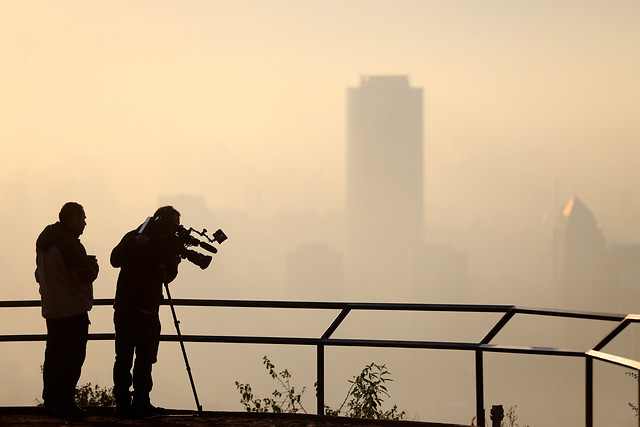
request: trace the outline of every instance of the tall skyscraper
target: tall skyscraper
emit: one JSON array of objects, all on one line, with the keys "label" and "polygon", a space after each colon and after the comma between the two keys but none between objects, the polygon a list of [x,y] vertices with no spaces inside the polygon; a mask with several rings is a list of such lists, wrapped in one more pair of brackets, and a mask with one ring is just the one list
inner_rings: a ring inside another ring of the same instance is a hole
[{"label": "tall skyscraper", "polygon": [[557,301],[564,308],[600,311],[615,311],[617,290],[611,279],[610,270],[608,264],[606,244],[604,237],[591,210],[576,197],[573,197],[562,210],[554,235],[554,277]]},{"label": "tall skyscraper", "polygon": [[363,76],[358,87],[347,89],[347,256],[346,260],[347,280],[347,292],[357,299],[369,298],[374,293],[387,300],[392,296],[402,297],[408,294],[406,279],[406,265],[409,253],[423,241],[423,94],[421,88],[411,87],[407,76]]}]

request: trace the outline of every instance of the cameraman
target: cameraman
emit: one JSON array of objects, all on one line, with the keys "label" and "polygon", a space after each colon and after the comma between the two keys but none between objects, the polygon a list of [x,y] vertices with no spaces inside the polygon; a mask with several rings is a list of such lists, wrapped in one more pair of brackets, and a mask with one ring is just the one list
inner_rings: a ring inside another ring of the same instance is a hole
[{"label": "cameraman", "polygon": [[[144,418],[162,413],[164,409],[155,407],[151,404],[149,394],[152,388],[152,365],[156,362],[161,328],[158,312],[162,298],[162,285],[174,280],[178,272],[178,265],[181,259],[174,245],[173,237],[180,224],[180,213],[171,206],[163,206],[156,211],[153,218],[154,232],[142,234],[138,229],[128,232],[112,251],[110,260],[112,266],[121,269],[118,278],[114,307],[115,343],[115,361],[113,370],[114,388],[114,395],[116,402],[115,416],[121,418]],[[131,370],[135,353],[135,363],[132,377]],[[133,395],[129,390],[133,384]]]},{"label": "cameraman", "polygon": [[77,407],[75,401],[75,390],[85,358],[89,324],[88,312],[93,307],[93,282],[97,277],[99,269],[95,256],[89,256],[79,239],[86,225],[86,216],[82,206],[74,202],[68,202],[62,207],[58,216],[59,222],[46,226],[37,238],[36,245],[36,267],[35,276],[41,296],[42,316],[46,319],[47,333],[45,356],[43,367],[43,393],[44,407],[47,414],[67,418],[84,416],[84,411]]}]

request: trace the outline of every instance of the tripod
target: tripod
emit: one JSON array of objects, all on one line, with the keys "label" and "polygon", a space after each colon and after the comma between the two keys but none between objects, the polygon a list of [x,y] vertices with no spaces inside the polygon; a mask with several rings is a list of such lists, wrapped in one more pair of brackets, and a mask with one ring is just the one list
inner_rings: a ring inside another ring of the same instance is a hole
[{"label": "tripod", "polygon": [[169,304],[172,314],[174,320],[174,324],[176,329],[185,363],[186,368],[190,382],[196,405],[198,413],[198,416],[202,416],[202,407],[199,402],[190,366],[188,360],[187,355],[179,325],[180,322],[178,321],[174,307],[169,289],[168,283],[165,282],[164,284]]}]

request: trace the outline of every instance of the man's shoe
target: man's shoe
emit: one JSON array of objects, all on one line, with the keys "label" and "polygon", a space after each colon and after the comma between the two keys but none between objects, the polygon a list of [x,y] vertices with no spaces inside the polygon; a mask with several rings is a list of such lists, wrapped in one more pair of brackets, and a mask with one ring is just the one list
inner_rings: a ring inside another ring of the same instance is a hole
[{"label": "man's shoe", "polygon": [[151,403],[144,403],[146,404],[136,405],[134,404],[132,407],[132,411],[135,418],[141,419],[164,415],[166,412],[165,408],[153,406]]}]

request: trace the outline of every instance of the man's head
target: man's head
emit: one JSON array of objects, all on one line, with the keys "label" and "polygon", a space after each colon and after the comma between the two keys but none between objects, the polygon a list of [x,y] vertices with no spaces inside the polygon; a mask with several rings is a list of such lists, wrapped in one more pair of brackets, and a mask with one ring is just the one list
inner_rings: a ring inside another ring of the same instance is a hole
[{"label": "man's head", "polygon": [[167,205],[162,207],[158,208],[154,214],[154,219],[159,217],[165,220],[168,220],[176,225],[180,225],[180,220],[181,214],[172,206]]},{"label": "man's head", "polygon": [[79,204],[75,202],[67,202],[62,208],[59,214],[59,219],[60,223],[79,235],[81,235],[86,225],[86,216],[83,207]]}]

